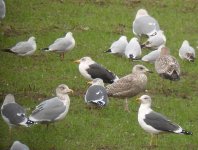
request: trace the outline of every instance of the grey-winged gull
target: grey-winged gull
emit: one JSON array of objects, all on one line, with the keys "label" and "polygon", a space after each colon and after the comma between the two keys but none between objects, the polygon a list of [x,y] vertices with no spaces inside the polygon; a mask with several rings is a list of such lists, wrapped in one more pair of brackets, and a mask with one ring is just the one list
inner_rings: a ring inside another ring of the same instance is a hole
[{"label": "grey-winged gull", "polygon": [[14,142],[11,147],[10,150],[29,150],[29,147],[28,146],[24,144],[19,141],[14,141]]},{"label": "grey-winged gull", "polygon": [[151,147],[153,144],[153,136],[163,132],[181,134],[192,135],[192,132],[189,132],[185,130],[178,125],[172,122],[166,117],[161,114],[156,112],[151,109],[151,97],[147,95],[142,95],[141,97],[137,99],[137,100],[141,102],[141,104],[139,108],[138,115],[138,121],[140,125],[144,130],[152,135],[152,137],[150,143]]},{"label": "grey-winged gull", "polygon": [[27,41],[23,41],[18,43],[14,46],[11,48],[6,49],[2,49],[2,51],[7,52],[13,53],[21,56],[26,56],[31,55],[36,51],[37,45],[36,47],[35,37],[31,36],[33,37],[30,37]]},{"label": "grey-winged gull", "polygon": [[56,121],[61,120],[65,117],[68,112],[70,104],[70,99],[68,95],[68,93],[73,92],[72,90],[68,88],[68,86],[64,84],[60,84],[56,89],[56,97],[51,98],[40,103],[35,109],[29,117],[29,119],[37,123],[43,123],[48,125],[48,124]]},{"label": "grey-winged gull", "polygon": [[155,63],[156,59],[160,56],[161,48],[163,46],[161,46],[156,50],[154,50],[142,57],[141,60],[145,62]]},{"label": "grey-winged gull", "polygon": [[87,83],[91,83],[92,84],[87,90],[85,96],[85,102],[90,106],[102,107],[107,105],[108,101],[108,98],[106,90],[104,87],[104,84],[102,79],[99,78],[93,79],[93,81]]},{"label": "grey-winged gull", "polygon": [[75,45],[75,38],[74,40],[73,35],[71,32],[67,32],[69,33],[66,33],[65,37],[59,38],[54,41],[55,42],[48,47],[46,48],[41,49],[47,52],[55,52],[60,53],[60,57],[62,61],[64,58],[64,53],[69,51],[73,49]]},{"label": "grey-winged gull", "polygon": [[125,55],[127,58],[136,59],[140,57],[142,52],[141,51],[141,47],[139,43],[137,38],[134,37],[134,39],[133,37],[127,45],[125,51]]},{"label": "grey-winged gull", "polygon": [[126,36],[121,36],[118,40],[113,42],[108,50],[104,52],[106,52],[116,54],[124,55],[125,49],[128,43],[127,38]]},{"label": "grey-winged gull", "polygon": [[2,20],[5,16],[6,12],[6,8],[4,0],[0,0],[0,20]]},{"label": "grey-winged gull", "polygon": [[155,62],[155,69],[159,75],[163,78],[168,79],[173,81],[181,79],[180,78],[180,66],[178,62],[175,57],[171,56],[169,53],[169,49],[167,47],[163,46],[160,46],[161,50],[160,55]]},{"label": "grey-winged gull", "polygon": [[152,35],[156,34],[156,31],[160,30],[159,24],[158,24],[157,20],[150,16],[146,10],[144,9],[139,9],[137,12],[135,19],[133,22],[132,27],[133,29],[133,33],[138,36],[141,37],[143,35],[151,36]]},{"label": "grey-winged gull", "polygon": [[139,94],[140,93],[145,91],[146,89],[147,81],[147,77],[145,73],[148,72],[152,72],[144,66],[142,65],[135,65],[132,70],[132,73],[121,78],[117,81],[112,84],[106,86],[106,91],[107,89],[108,96],[112,97],[121,98],[125,98],[126,105],[125,106],[125,110],[128,111],[129,111],[127,98],[130,98]]},{"label": "grey-winged gull", "polygon": [[188,41],[186,40],[184,40],[179,50],[179,54],[180,58],[185,60],[192,61],[193,62],[195,58],[195,51],[193,47],[191,46],[190,45]]},{"label": "grey-winged gull", "polygon": [[75,63],[79,63],[79,71],[83,77],[84,76],[86,79],[90,80],[94,80],[92,79],[98,78],[102,79],[104,83],[112,83],[119,79],[118,78],[115,74],[105,68],[101,65],[92,60],[90,57],[84,57],[79,60],[74,61]]}]

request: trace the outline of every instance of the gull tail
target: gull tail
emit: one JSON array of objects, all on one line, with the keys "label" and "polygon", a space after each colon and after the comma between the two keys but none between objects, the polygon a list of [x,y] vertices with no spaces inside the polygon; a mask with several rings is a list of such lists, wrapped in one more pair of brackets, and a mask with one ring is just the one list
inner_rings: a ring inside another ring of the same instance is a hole
[{"label": "gull tail", "polygon": [[183,130],[182,130],[181,134],[189,135],[193,135],[193,133],[189,131]]},{"label": "gull tail", "polygon": [[40,49],[43,50],[45,51],[50,49],[47,47],[45,48]]},{"label": "gull tail", "polygon": [[142,50],[144,48],[146,47],[146,44],[144,43],[140,45]]},{"label": "gull tail", "polygon": [[11,53],[15,53],[11,51],[12,50],[8,48],[4,49],[1,49],[1,51]]},{"label": "gull tail", "polygon": [[134,58],[132,53],[131,55],[130,53],[129,58],[129,60],[134,61],[141,61],[142,58],[141,57],[137,58],[139,57]]},{"label": "gull tail", "polygon": [[111,53],[111,49],[107,49],[109,50],[103,51],[106,53]]},{"label": "gull tail", "polygon": [[35,124],[37,123],[33,121],[28,118],[27,119],[26,123],[28,127],[34,124]]}]

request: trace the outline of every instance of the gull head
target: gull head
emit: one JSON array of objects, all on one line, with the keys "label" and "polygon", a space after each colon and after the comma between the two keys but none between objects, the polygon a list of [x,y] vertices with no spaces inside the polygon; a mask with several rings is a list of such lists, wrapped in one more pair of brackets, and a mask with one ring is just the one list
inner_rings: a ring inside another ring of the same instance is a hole
[{"label": "gull head", "polygon": [[5,105],[11,103],[15,103],[15,100],[14,95],[10,94],[7,94],[4,100],[3,105]]},{"label": "gull head", "polygon": [[84,57],[78,60],[75,60],[74,62],[79,64],[84,63],[89,64],[93,64],[94,62],[90,57],[86,56],[87,57]]},{"label": "gull head", "polygon": [[144,9],[139,9],[137,12],[135,19],[136,19],[143,16],[148,16],[148,12]]},{"label": "gull head", "polygon": [[64,95],[70,93],[70,92],[73,93],[73,90],[69,89],[69,87],[68,86],[64,84],[60,84],[56,89],[56,92],[57,96]]},{"label": "gull head", "polygon": [[104,83],[102,79],[98,78],[96,78],[91,81],[87,83],[94,85],[99,85],[104,87]]},{"label": "gull head", "polygon": [[138,73],[136,72],[141,73],[146,73],[147,72],[151,73],[153,72],[149,70],[149,69],[142,65],[135,65],[132,70],[133,73]]},{"label": "gull head", "polygon": [[136,100],[140,102],[142,104],[147,104],[151,105],[151,97],[148,95],[143,95],[137,99]]}]

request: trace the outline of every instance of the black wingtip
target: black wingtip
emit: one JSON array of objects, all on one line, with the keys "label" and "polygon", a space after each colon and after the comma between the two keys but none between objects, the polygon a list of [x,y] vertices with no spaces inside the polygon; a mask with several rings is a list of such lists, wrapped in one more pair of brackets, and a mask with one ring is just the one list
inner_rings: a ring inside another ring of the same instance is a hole
[{"label": "black wingtip", "polygon": [[13,52],[8,48],[4,49],[1,49],[2,52],[15,53]]},{"label": "black wingtip", "polygon": [[28,119],[26,123],[29,127],[30,126],[34,124],[35,124],[35,122],[29,119]]},{"label": "black wingtip", "polygon": [[104,51],[104,53],[110,53],[111,51],[111,49],[107,49],[109,50]]},{"label": "black wingtip", "polygon": [[139,45],[141,46],[141,49],[145,48],[147,46],[144,44]]},{"label": "black wingtip", "polygon": [[189,131],[182,130],[182,132],[180,133],[187,135],[193,135],[193,133]]},{"label": "black wingtip", "polygon": [[47,48],[43,48],[40,50],[49,50],[48,46]]}]

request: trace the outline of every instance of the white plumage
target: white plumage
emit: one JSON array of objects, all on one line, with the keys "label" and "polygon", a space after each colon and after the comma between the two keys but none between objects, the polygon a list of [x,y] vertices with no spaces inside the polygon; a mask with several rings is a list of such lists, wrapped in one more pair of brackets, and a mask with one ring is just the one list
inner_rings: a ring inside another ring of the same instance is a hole
[{"label": "white plumage", "polygon": [[188,41],[186,40],[184,40],[179,50],[179,54],[180,58],[186,60],[190,61],[194,61],[195,57],[195,49],[191,46],[190,45]]}]

